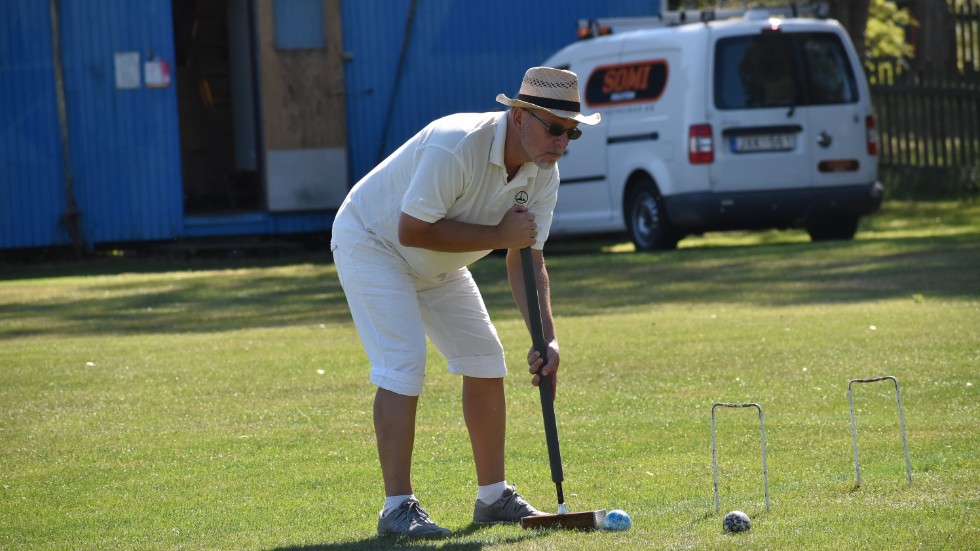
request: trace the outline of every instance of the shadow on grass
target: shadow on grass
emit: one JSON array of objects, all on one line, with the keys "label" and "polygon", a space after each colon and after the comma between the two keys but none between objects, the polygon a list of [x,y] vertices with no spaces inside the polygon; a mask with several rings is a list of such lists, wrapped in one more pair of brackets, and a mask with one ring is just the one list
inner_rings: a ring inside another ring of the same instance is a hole
[{"label": "shadow on grass", "polygon": [[[711,303],[774,306],[851,303],[906,297],[910,300],[975,299],[980,296],[980,238],[975,233],[936,237],[876,239],[820,243],[787,243],[734,247],[703,247],[660,253],[605,253],[587,244],[583,248],[548,255],[555,312],[566,316],[591,315],[619,308],[633,309],[662,304]],[[0,280],[0,340],[43,334],[79,335],[96,333],[133,334],[208,332],[283,326],[351,323],[349,310],[332,265],[322,254],[318,256],[243,264],[151,262],[127,262],[120,266],[100,266],[93,271],[111,277],[74,279],[63,284],[50,272],[41,295],[23,279]],[[518,315],[507,282],[504,256],[496,254],[470,266],[494,319],[516,319]]]},{"label": "shadow on grass", "polygon": [[[670,303],[740,303],[767,306],[851,303],[898,298],[926,300],[980,298],[980,282],[975,275],[980,269],[980,238],[974,234],[944,238],[915,238],[827,243],[776,244],[759,246],[686,249],[666,253],[551,256],[549,262],[552,296],[556,311],[564,315],[590,315],[604,310]],[[491,266],[477,265],[472,269],[490,308],[510,302],[510,291],[505,281],[496,280]]]},{"label": "shadow on grass", "polygon": [[186,274],[178,278],[165,273],[158,277],[101,279],[96,282],[75,282],[45,298],[33,298],[28,291],[24,299],[11,301],[0,298],[0,338],[56,333],[77,334],[98,332],[131,334],[144,333],[216,332],[252,328],[349,322],[350,317],[345,298],[336,276],[328,264],[301,275],[247,270],[228,274],[204,275]]},{"label": "shadow on grass", "polygon": [[371,537],[358,541],[322,544],[277,547],[269,551],[371,551],[383,549],[399,549],[461,551],[477,551],[489,546],[495,546],[519,543],[538,536],[544,532],[523,530],[518,536],[500,536],[496,534],[480,540],[472,540],[473,536],[486,528],[471,523],[465,529],[455,531],[452,536],[446,537],[415,538],[388,536],[384,537]]}]

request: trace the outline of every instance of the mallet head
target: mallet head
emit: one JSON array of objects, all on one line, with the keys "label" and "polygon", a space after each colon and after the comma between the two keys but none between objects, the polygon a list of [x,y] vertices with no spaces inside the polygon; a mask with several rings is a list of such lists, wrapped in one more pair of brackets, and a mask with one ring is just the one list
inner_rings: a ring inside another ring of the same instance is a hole
[{"label": "mallet head", "polygon": [[602,529],[604,524],[605,510],[598,510],[596,511],[579,512],[551,515],[543,515],[521,518],[521,525],[523,529],[564,529],[590,531]]}]

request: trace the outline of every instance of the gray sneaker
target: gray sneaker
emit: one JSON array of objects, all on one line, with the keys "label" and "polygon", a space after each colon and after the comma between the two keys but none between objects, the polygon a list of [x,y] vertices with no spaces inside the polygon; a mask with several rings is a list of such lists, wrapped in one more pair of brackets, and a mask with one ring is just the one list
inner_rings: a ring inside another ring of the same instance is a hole
[{"label": "gray sneaker", "polygon": [[438,525],[431,521],[426,511],[420,507],[419,502],[414,499],[408,499],[398,508],[379,518],[378,523],[378,536],[394,535],[415,537],[426,536],[450,536],[451,531]]},{"label": "gray sneaker", "polygon": [[515,485],[508,485],[501,498],[492,504],[488,505],[477,499],[475,505],[473,522],[477,524],[507,524],[520,522],[520,518],[545,515],[548,514],[537,510],[532,506],[518,493]]}]

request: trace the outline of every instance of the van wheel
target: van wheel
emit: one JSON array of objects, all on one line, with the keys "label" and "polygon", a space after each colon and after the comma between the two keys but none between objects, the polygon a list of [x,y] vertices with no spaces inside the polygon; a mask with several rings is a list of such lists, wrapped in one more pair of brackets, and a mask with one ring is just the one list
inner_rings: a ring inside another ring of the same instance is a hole
[{"label": "van wheel", "polygon": [[807,229],[812,241],[845,240],[853,239],[856,233],[859,221],[857,217],[845,217],[825,218],[816,220],[807,225]]},{"label": "van wheel", "polygon": [[630,237],[637,251],[668,250],[676,249],[678,238],[676,232],[668,222],[661,197],[652,181],[648,179],[639,182],[632,192],[627,203],[626,218]]}]

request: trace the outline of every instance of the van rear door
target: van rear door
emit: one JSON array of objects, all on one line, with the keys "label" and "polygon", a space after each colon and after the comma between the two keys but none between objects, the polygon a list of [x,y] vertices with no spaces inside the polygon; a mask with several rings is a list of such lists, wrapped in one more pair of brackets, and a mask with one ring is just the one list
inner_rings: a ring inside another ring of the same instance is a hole
[{"label": "van rear door", "polygon": [[797,34],[797,43],[804,62],[803,69],[807,95],[806,100],[808,113],[811,123],[811,165],[814,169],[812,177],[812,187],[823,188],[845,185],[867,184],[875,181],[877,173],[877,162],[874,145],[869,148],[869,140],[873,140],[873,122],[869,90],[864,79],[858,78],[855,70],[859,62],[852,48],[847,47],[844,33],[814,32]]},{"label": "van rear door", "polygon": [[715,143],[715,157],[711,167],[712,190],[716,192],[731,192],[806,189],[811,183],[809,164],[811,140],[808,135],[810,127],[807,110],[801,108],[805,95],[798,72],[800,62],[790,33],[784,33],[761,21],[758,26],[747,32],[748,26],[720,27],[714,31],[713,69],[709,69],[709,81],[713,88],[708,107]]},{"label": "van rear door", "polygon": [[[712,170],[713,190],[718,191],[797,190],[872,183],[876,177],[877,163],[874,150],[869,150],[869,125],[873,125],[870,99],[866,83],[858,78],[856,55],[839,25],[822,22],[794,22],[783,25],[770,21],[750,33],[719,29],[714,49],[712,119],[720,122],[715,130],[716,154]],[[780,209],[789,205],[773,205]]]}]

